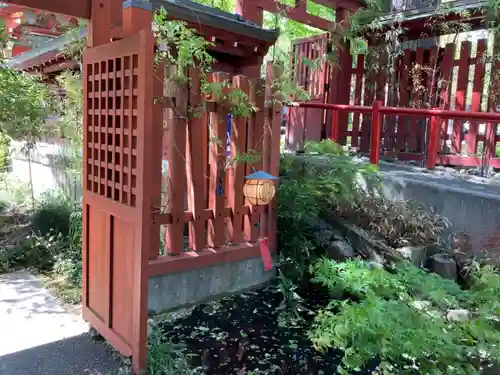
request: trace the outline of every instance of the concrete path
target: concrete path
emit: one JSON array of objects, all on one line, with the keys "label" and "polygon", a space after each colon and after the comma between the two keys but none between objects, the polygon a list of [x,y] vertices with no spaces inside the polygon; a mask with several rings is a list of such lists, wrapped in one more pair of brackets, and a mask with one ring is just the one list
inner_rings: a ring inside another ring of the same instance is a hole
[{"label": "concrete path", "polygon": [[77,315],[66,312],[54,297],[44,288],[36,277],[27,272],[16,272],[0,276],[0,375],[112,375],[118,367],[118,362],[112,358],[109,350],[101,343],[93,341],[88,334],[89,326]]}]

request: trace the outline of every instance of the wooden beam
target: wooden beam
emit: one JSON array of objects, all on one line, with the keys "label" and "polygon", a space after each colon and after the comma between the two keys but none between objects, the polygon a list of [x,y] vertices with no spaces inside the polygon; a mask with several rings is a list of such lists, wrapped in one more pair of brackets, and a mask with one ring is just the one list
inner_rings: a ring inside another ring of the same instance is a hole
[{"label": "wooden beam", "polygon": [[332,22],[322,18],[308,14],[305,8],[301,7],[297,8],[292,7],[272,1],[266,0],[259,0],[256,5],[261,8],[265,11],[272,13],[278,13],[283,14],[286,18],[317,28],[327,31],[331,28]]},{"label": "wooden beam", "polygon": [[90,19],[91,13],[91,0],[18,0],[12,0],[8,3],[30,8],[43,10],[48,12],[68,15],[73,17]]}]

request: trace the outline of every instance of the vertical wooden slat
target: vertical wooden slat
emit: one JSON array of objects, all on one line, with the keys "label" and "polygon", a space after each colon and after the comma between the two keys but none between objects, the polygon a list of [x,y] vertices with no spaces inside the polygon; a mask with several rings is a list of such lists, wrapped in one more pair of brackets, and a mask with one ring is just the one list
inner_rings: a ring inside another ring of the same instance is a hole
[{"label": "vertical wooden slat", "polygon": [[203,158],[202,153],[203,143],[203,139],[201,135],[203,131],[202,105],[200,73],[199,69],[191,68],[189,73],[190,79],[189,102],[190,107],[189,120],[187,128],[187,150],[186,154],[187,172],[187,183],[188,205],[189,209],[193,214],[193,219],[189,224],[189,245],[192,250],[197,251],[203,250],[205,243],[205,216],[204,218],[205,200],[204,191],[205,184],[203,172]]},{"label": "vertical wooden slat", "polygon": [[[153,79],[153,95],[156,99],[153,108],[153,127],[152,127],[154,143],[150,144],[152,155],[152,167],[153,173],[151,177],[151,189],[153,193],[151,195],[151,207],[155,210],[161,208],[162,180],[163,179],[162,172],[163,136],[163,101],[157,98],[163,98],[164,82],[164,77],[165,69],[164,64],[158,64],[155,69]],[[160,245],[160,238],[158,234],[160,231],[160,225],[153,222],[151,226],[151,238],[152,244],[149,250],[149,258],[152,259],[159,257]],[[123,81],[123,73],[122,76],[122,92],[125,92]],[[129,95],[132,95],[131,90]]]},{"label": "vertical wooden slat", "polygon": [[[231,219],[228,223],[228,235],[231,243],[239,243],[243,241],[243,203],[244,205],[243,189],[245,173],[245,165],[241,162],[237,160],[240,155],[245,152],[246,138],[247,134],[246,129],[247,118],[232,116],[232,126],[230,139],[231,143],[230,157],[232,161],[236,160],[236,163],[232,165],[228,171],[229,184],[229,188],[227,196],[229,205],[232,211]],[[244,76],[234,76],[232,81],[233,85],[233,90],[240,90],[248,96],[249,88],[248,78]]]},{"label": "vertical wooden slat", "polygon": [[429,138],[427,150],[427,165],[426,165],[428,169],[432,169],[436,166],[439,144],[439,125],[440,121],[438,116],[432,116],[429,122],[429,127],[428,136]]},{"label": "vertical wooden slat", "polygon": [[[410,120],[410,125],[407,142],[408,151],[413,152],[418,152],[422,133],[421,129],[424,128],[421,126],[420,119],[419,120],[413,115]],[[424,62],[424,48],[417,48],[416,53],[415,61],[412,65],[412,68],[418,65],[418,66],[422,67]],[[422,98],[421,93],[417,92],[415,97],[414,87],[416,83],[412,82],[413,92],[412,98],[412,102],[419,102]],[[420,74],[425,74],[421,72]]]},{"label": "vertical wooden slat", "polygon": [[[409,74],[411,67],[411,50],[405,49],[402,61],[401,68],[400,91],[400,99],[399,106],[404,107],[409,107]],[[408,121],[408,118],[404,116],[398,116],[397,129],[396,151],[406,151],[407,131],[406,125]]]},{"label": "vertical wooden slat", "polygon": [[[269,167],[268,172],[272,175],[278,177],[279,175],[280,161],[280,120],[281,106],[274,104],[271,109],[270,117],[269,121],[270,125],[269,138]],[[269,248],[272,252],[277,250],[276,236],[277,234],[277,219],[276,215],[277,207],[277,199],[274,199],[267,207],[268,214],[267,221],[267,237],[269,241]],[[272,64],[268,64],[266,68],[266,86],[270,86],[269,83],[272,82],[274,77],[278,74]]]},{"label": "vertical wooden slat", "polygon": [[371,142],[370,153],[370,163],[374,165],[378,165],[380,160],[380,156],[381,134],[382,134],[381,129],[383,121],[383,116],[380,111],[382,104],[382,100],[376,100],[372,107],[372,117],[371,132],[371,137],[370,144]]},{"label": "vertical wooden slat", "polygon": [[[354,105],[360,105],[361,103],[362,88],[363,84],[364,62],[364,55],[358,55],[357,60],[357,64],[355,78],[355,86]],[[352,147],[358,147],[359,141],[359,132],[360,118],[361,114],[356,112],[353,116],[352,138],[351,143]]]},{"label": "vertical wooden slat", "polygon": [[[250,82],[250,96],[249,94],[250,103],[253,103],[257,109],[251,119],[248,123],[247,150],[253,149],[257,155],[262,155],[253,165],[247,164],[245,174],[248,175],[254,171],[262,170],[263,131],[264,123],[265,99],[264,88],[265,82],[259,79],[255,79]],[[250,242],[254,242],[258,239],[259,233],[259,227],[261,208],[257,206],[251,206],[249,215],[245,216],[244,221],[244,229],[245,239]],[[244,205],[250,205],[247,199]]]},{"label": "vertical wooden slat", "polygon": [[[496,144],[498,123],[493,123],[489,122],[486,124],[484,145],[483,168],[490,166],[491,161],[496,155]],[[497,112],[499,101],[498,89],[499,87],[498,76],[500,69],[500,62],[496,61],[492,66],[490,77],[490,79],[488,110],[492,112]],[[493,53],[496,54],[500,53],[500,42],[496,41],[493,48]]]},{"label": "vertical wooden slat", "polygon": [[[349,52],[347,45],[344,42],[339,49],[340,65],[340,72],[338,86],[337,103],[342,104],[349,104],[350,99],[351,83],[352,57]],[[338,118],[339,140],[339,144],[344,145],[346,144],[347,137],[348,123],[349,116],[347,112],[340,112]]]},{"label": "vertical wooden slat", "polygon": [[[363,152],[369,152],[370,144],[371,119],[371,115],[367,114],[363,114],[363,117],[361,134],[360,151]],[[372,106],[375,95],[375,82],[376,76],[372,69],[366,76],[365,81],[364,106]]]},{"label": "vertical wooden slat", "polygon": [[[451,43],[446,45],[445,50],[443,55],[442,70],[442,79],[443,83],[441,88],[440,97],[440,105],[441,109],[450,109],[450,96],[452,80],[452,76],[455,56],[454,55],[454,44]],[[445,145],[448,138],[448,119],[442,119],[441,124],[440,149],[443,150]]]},{"label": "vertical wooden slat", "polygon": [[[455,100],[455,110],[461,111],[465,110],[466,105],[467,91],[469,75],[469,63],[471,48],[471,41],[463,41],[461,45],[457,83],[457,90]],[[452,147],[453,151],[459,154],[461,153],[461,148],[463,137],[463,120],[453,120]]]},{"label": "vertical wooden slat", "polygon": [[[486,39],[480,39],[477,44],[476,60],[474,73],[473,90],[471,100],[471,112],[477,112],[481,111],[481,102],[483,91],[485,71],[485,67],[484,54],[486,50]],[[469,126],[469,130],[467,138],[467,154],[477,154],[477,138],[479,125],[477,121],[470,121]]]},{"label": "vertical wooden slat", "polygon": [[[215,248],[224,245],[225,241],[225,218],[224,214],[225,208],[225,172],[224,167],[226,163],[227,125],[228,112],[222,103],[217,102],[216,113],[211,113],[211,132],[209,142],[209,162],[210,176],[208,196],[209,204],[209,208],[213,210],[214,214],[214,219],[208,221],[208,245]],[[228,80],[229,75],[225,73],[211,73],[208,80],[215,83],[222,83]]]},{"label": "vertical wooden slat", "polygon": [[182,252],[184,245],[184,212],[186,185],[186,130],[188,114],[188,110],[187,105],[189,96],[187,84],[172,84],[171,88],[172,95],[175,99],[175,112],[171,110],[171,116],[167,121],[168,131],[170,132],[172,143],[168,149],[168,172],[169,184],[171,191],[169,206],[172,217],[172,224],[167,225],[166,238],[166,247],[170,255],[177,255]]}]

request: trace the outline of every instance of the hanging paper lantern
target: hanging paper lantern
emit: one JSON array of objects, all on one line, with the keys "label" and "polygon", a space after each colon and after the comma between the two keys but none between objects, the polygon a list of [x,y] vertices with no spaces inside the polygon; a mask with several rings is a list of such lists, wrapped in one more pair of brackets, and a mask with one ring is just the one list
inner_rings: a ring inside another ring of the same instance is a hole
[{"label": "hanging paper lantern", "polygon": [[263,171],[257,171],[245,177],[245,183],[243,189],[243,193],[251,205],[259,206],[266,205],[270,203],[274,197],[276,193],[275,181],[277,180],[277,177],[271,175]]}]

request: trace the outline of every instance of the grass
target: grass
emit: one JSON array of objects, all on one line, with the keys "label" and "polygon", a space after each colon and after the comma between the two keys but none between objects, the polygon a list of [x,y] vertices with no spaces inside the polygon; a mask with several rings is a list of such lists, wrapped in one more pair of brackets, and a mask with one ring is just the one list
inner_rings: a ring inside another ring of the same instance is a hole
[{"label": "grass", "polygon": [[53,272],[49,273],[44,273],[39,275],[42,281],[45,288],[47,289],[65,304],[68,305],[76,305],[81,303],[81,287],[69,282],[65,277],[57,274]]}]

